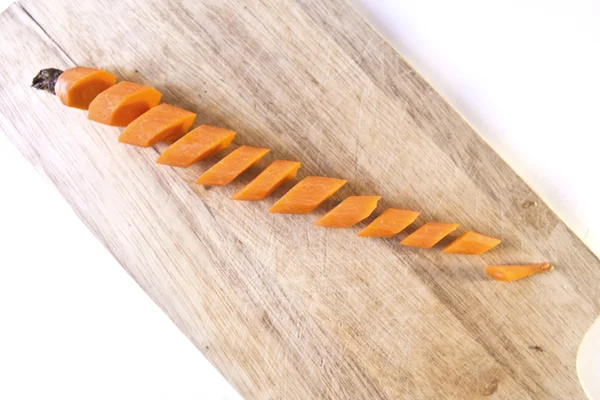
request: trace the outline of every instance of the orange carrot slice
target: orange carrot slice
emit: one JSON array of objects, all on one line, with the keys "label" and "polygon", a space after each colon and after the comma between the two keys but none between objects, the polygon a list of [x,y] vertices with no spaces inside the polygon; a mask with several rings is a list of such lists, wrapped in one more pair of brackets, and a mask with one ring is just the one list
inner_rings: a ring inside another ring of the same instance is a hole
[{"label": "orange carrot slice", "polygon": [[468,231],[463,234],[446,247],[443,251],[444,253],[453,254],[464,254],[477,255],[482,254],[501,243],[501,240],[474,232]]},{"label": "orange carrot slice", "polygon": [[403,245],[424,248],[431,248],[454,230],[458,228],[459,224],[449,224],[445,223],[429,222],[424,225],[400,242]]},{"label": "orange carrot slice", "polygon": [[536,274],[548,271],[553,268],[550,263],[537,263],[539,264],[517,265],[491,265],[486,267],[485,272],[494,279],[500,281],[508,282],[524,278]]},{"label": "orange carrot slice", "polygon": [[177,139],[186,133],[191,126],[197,114],[168,104],[160,104],[141,115],[128,125],[119,138],[119,142],[142,147],[149,147],[159,142],[170,141]]},{"label": "orange carrot slice", "polygon": [[270,208],[269,213],[281,213],[306,214],[311,212],[343,186],[348,181],[334,178],[309,176],[305,178],[297,184]]},{"label": "orange carrot slice", "polygon": [[374,211],[381,196],[349,196],[334,208],[319,219],[316,223],[317,226],[336,228],[347,228],[361,221],[369,216]]},{"label": "orange carrot slice", "polygon": [[366,237],[391,237],[402,231],[416,220],[420,213],[415,211],[395,209],[390,208],[385,211],[360,232],[357,236]]},{"label": "orange carrot slice", "polygon": [[286,161],[282,160],[276,160],[263,171],[253,180],[243,188],[235,192],[230,198],[234,200],[263,200],[269,195],[278,187],[288,180],[293,179],[301,165],[299,162]]},{"label": "orange carrot slice", "polygon": [[88,118],[94,121],[113,126],[126,126],[141,115],[158,104],[162,95],[158,90],[135,83],[122,81],[104,91],[97,96],[89,105]]},{"label": "orange carrot slice", "polygon": [[96,97],[100,93],[114,85],[116,81],[116,77],[109,73],[98,69],[83,67],[75,67],[64,71],[58,78],[56,82],[55,89],[56,94],[62,103],[67,106],[87,110],[90,104]]},{"label": "orange carrot slice", "polygon": [[228,147],[236,135],[235,131],[215,127],[207,125],[201,125],[191,131],[166,149],[159,157],[156,162],[160,164],[168,165],[185,168]]},{"label": "orange carrot slice", "polygon": [[231,182],[237,177],[265,156],[270,149],[258,148],[246,146],[241,146],[228,155],[208,170],[197,179],[196,184],[208,186],[222,186]]}]

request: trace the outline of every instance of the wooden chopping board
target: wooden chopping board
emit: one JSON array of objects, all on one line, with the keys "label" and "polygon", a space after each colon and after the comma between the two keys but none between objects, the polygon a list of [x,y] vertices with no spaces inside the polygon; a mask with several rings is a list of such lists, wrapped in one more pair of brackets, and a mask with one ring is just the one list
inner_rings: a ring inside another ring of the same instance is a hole
[{"label": "wooden chopping board", "polygon": [[[257,399],[376,398],[401,399],[583,399],[576,375],[575,356],[582,336],[600,311],[600,262],[454,110],[343,0],[161,1],[24,0],[0,16],[0,129],[58,189],[77,213],[131,275],[244,397]],[[384,196],[379,208],[398,207],[423,211],[416,226],[430,220],[462,223],[455,236],[469,228],[502,238],[503,246],[483,256],[448,256],[436,251],[406,249],[397,243],[405,234],[389,240],[356,238],[357,229],[329,230],[312,226],[333,201],[309,216],[270,215],[266,211],[284,191],[256,204],[230,201],[228,196],[257,173],[257,168],[225,188],[203,188],[192,183],[216,158],[185,170],[155,165],[155,159],[164,146],[144,149],[118,144],[119,130],[88,121],[84,112],[63,107],[55,97],[28,88],[32,77],[42,67],[67,68],[76,65],[95,66],[163,91],[165,101],[199,113],[196,121],[238,130],[236,143],[272,148],[261,167],[278,157],[303,162],[300,175],[326,175],[350,180],[335,200],[351,194]],[[486,278],[481,270],[487,263],[552,262],[557,270],[512,284],[502,284]]]}]

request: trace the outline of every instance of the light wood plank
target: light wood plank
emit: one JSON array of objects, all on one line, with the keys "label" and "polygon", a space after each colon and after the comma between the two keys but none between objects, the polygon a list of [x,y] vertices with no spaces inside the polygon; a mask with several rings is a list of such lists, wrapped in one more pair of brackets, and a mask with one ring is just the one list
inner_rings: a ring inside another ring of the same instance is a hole
[{"label": "light wood plank", "polygon": [[[244,396],[251,398],[479,398],[493,394],[498,399],[584,398],[575,374],[575,355],[582,336],[600,310],[597,288],[600,262],[441,97],[343,1],[132,1],[59,0],[51,2],[25,1],[1,15],[0,128],[41,172],[50,178],[78,214],[151,297]],[[163,146],[145,150],[117,144],[119,130],[89,122],[83,112],[65,108],[53,97],[29,89],[30,78],[43,66],[67,67],[74,64],[102,67],[130,80],[154,86],[165,93],[165,101],[199,113],[198,121],[238,130],[237,144],[269,147],[273,150],[260,165],[281,157],[304,162],[299,177],[322,174],[350,180],[336,200],[350,194],[384,196],[378,210],[393,206],[423,211],[418,221],[461,222],[461,230],[472,229],[504,239],[501,248],[480,257],[457,256],[400,247],[395,240],[355,238],[358,229],[329,230],[312,226],[327,207],[310,216],[269,215],[266,211],[283,191],[261,203],[233,203],[227,197],[254,175],[250,172],[229,187],[206,189],[192,184],[211,161],[182,171],[153,164]],[[554,272],[505,286],[485,278],[481,270],[485,264],[547,260],[558,266]],[[523,208],[523,202],[536,200],[539,207]]]}]

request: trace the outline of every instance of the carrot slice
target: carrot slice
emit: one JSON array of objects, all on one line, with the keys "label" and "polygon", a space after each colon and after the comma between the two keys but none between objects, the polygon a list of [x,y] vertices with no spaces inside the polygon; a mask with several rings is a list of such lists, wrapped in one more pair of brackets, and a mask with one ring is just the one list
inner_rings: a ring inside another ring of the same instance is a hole
[{"label": "carrot slice", "polygon": [[222,186],[231,182],[241,174],[265,156],[270,149],[258,148],[246,146],[241,146],[228,155],[208,170],[197,179],[196,184],[208,186]]},{"label": "carrot slice", "polygon": [[553,268],[550,263],[537,263],[539,264],[517,265],[491,265],[486,267],[485,272],[494,279],[500,281],[508,282],[524,278],[536,274],[548,271]]},{"label": "carrot slice", "polygon": [[119,142],[125,143],[142,147],[149,147],[159,142],[177,139],[186,133],[191,126],[197,114],[168,104],[160,104],[141,115],[128,125],[119,138]]},{"label": "carrot slice", "polygon": [[113,86],[116,81],[116,77],[105,71],[97,69],[85,67],[75,67],[64,71],[58,78],[56,82],[55,89],[56,94],[62,103],[67,106],[85,110],[89,108],[90,103],[95,99],[98,94]]},{"label": "carrot slice", "polygon": [[444,253],[453,254],[464,254],[477,255],[482,254],[501,243],[501,240],[474,232],[468,231],[463,234],[446,247],[443,251]]},{"label": "carrot slice", "polygon": [[160,164],[185,168],[228,147],[236,135],[235,131],[215,127],[207,125],[201,125],[191,131],[166,149],[159,157],[156,162]]},{"label": "carrot slice", "polygon": [[403,245],[424,248],[431,248],[454,230],[458,228],[459,224],[449,224],[445,223],[429,222],[422,226],[410,235],[400,242]]},{"label": "carrot slice", "polygon": [[349,196],[334,208],[319,219],[316,223],[317,226],[336,228],[347,228],[361,221],[369,216],[374,211],[381,196]]},{"label": "carrot slice", "polygon": [[385,211],[360,232],[357,236],[366,237],[391,237],[402,231],[416,220],[420,213],[415,211],[395,209],[390,208]]},{"label": "carrot slice", "polygon": [[104,91],[97,96],[89,105],[88,118],[94,121],[113,126],[126,126],[138,117],[150,109],[158,105],[162,95],[158,90],[135,83],[122,81]]},{"label": "carrot slice", "polygon": [[253,180],[243,188],[235,192],[230,198],[234,200],[263,200],[269,195],[278,187],[288,180],[293,179],[301,165],[299,162],[286,161],[282,160],[276,160],[263,171]]},{"label": "carrot slice", "polygon": [[271,213],[281,213],[306,214],[311,212],[343,186],[347,182],[346,180],[324,177],[309,176],[305,178],[297,184],[272,206],[269,211]]}]

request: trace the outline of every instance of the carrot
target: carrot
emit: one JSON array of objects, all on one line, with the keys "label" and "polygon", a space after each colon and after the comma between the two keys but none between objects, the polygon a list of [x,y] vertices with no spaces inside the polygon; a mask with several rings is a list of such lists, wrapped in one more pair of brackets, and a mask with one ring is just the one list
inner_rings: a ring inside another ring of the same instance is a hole
[{"label": "carrot", "polygon": [[306,214],[311,212],[343,186],[348,181],[334,178],[309,176],[305,178],[297,184],[272,206],[269,211],[271,213],[283,213]]},{"label": "carrot", "polygon": [[424,248],[431,248],[449,234],[458,228],[459,224],[449,224],[445,223],[429,222],[422,226],[410,235],[400,242],[403,245]]},{"label": "carrot", "polygon": [[258,148],[246,146],[241,146],[228,155],[208,170],[197,179],[196,184],[208,186],[222,186],[231,182],[241,174],[265,156],[270,149]]},{"label": "carrot", "polygon": [[466,254],[477,255],[482,254],[501,243],[501,240],[474,232],[468,231],[463,234],[446,247],[442,252],[449,254]]},{"label": "carrot", "polygon": [[158,104],[161,98],[162,94],[156,90],[136,83],[122,81],[99,94],[89,105],[88,118],[94,121],[113,126],[126,126],[141,115]]},{"label": "carrot", "polygon": [[359,233],[356,235],[363,237],[392,237],[404,229],[416,220],[420,213],[415,211],[395,209],[390,208],[385,211]]},{"label": "carrot", "polygon": [[54,90],[57,96],[62,103],[67,106],[85,110],[89,108],[90,103],[95,99],[97,95],[114,85],[116,81],[116,77],[109,73],[99,69],[84,67],[75,67],[64,71],[57,79]]},{"label": "carrot", "polygon": [[168,141],[179,138],[187,132],[195,119],[196,114],[180,108],[167,104],[160,104],[141,115],[128,125],[119,138],[119,142],[125,143],[142,147],[149,147],[159,142]]},{"label": "carrot", "polygon": [[361,221],[369,216],[374,211],[381,196],[349,196],[334,208],[319,219],[316,223],[317,226],[336,228],[347,228]]},{"label": "carrot", "polygon": [[234,200],[263,200],[269,195],[278,187],[288,180],[293,179],[301,165],[299,162],[286,161],[282,160],[276,160],[263,171],[253,180],[243,188],[235,192],[230,198]]},{"label": "carrot", "polygon": [[160,164],[185,168],[228,147],[236,135],[235,131],[215,127],[206,125],[201,125],[191,131],[166,149],[159,157],[156,162]]},{"label": "carrot", "polygon": [[548,271],[553,267],[550,263],[537,263],[539,264],[517,265],[491,265],[486,267],[485,272],[494,279],[500,281],[508,282],[524,278],[536,274]]},{"label": "carrot", "polygon": [[63,72],[62,70],[55,68],[46,68],[39,71],[34,77],[30,86],[38,90],[46,91],[54,95],[56,94],[55,89],[56,83],[59,77]]}]

